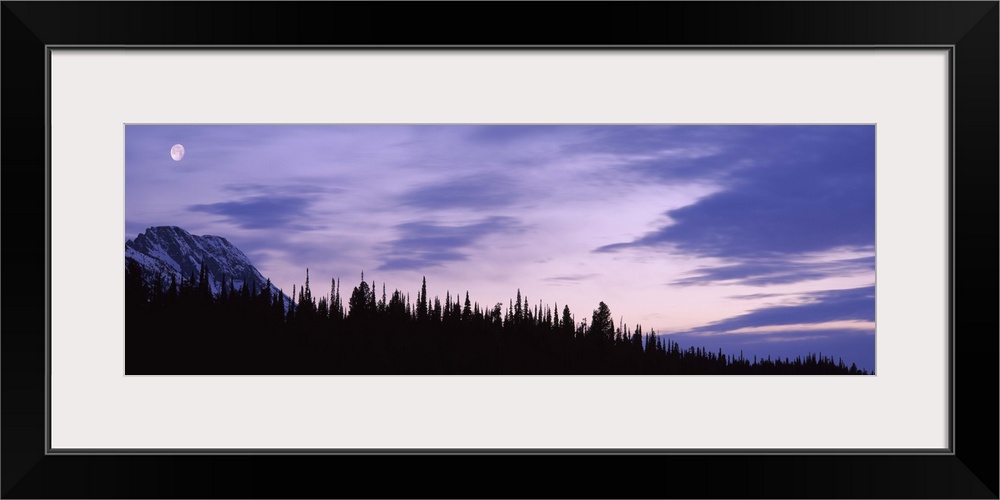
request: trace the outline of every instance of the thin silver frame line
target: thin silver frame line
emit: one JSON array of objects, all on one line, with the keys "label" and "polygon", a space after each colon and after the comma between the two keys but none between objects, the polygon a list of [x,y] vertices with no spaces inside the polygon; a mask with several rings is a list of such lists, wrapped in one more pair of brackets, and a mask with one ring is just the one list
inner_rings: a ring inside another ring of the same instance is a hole
[{"label": "thin silver frame line", "polygon": [[947,201],[948,219],[947,236],[948,241],[947,256],[947,332],[948,348],[947,357],[949,365],[947,372],[948,379],[947,384],[948,389],[947,404],[949,409],[948,418],[948,430],[947,435],[950,454],[954,455],[956,446],[955,435],[955,402],[954,398],[955,390],[955,336],[956,332],[955,297],[955,207],[956,200],[955,183],[955,146],[956,142],[955,129],[955,114],[956,106],[955,101],[956,49],[954,45],[948,51],[948,108],[947,116],[948,120]]},{"label": "thin silver frame line", "polygon": [[365,49],[382,50],[439,49],[459,51],[476,50],[523,50],[542,51],[550,49],[557,50],[606,50],[613,51],[628,50],[661,49],[696,50],[709,49],[713,50],[724,49],[744,50],[771,49],[794,51],[826,49],[868,50],[882,48],[910,50],[922,50],[930,48],[951,48],[955,45],[939,44],[913,45],[883,44],[879,45],[849,45],[827,44],[791,46],[762,44],[758,45],[707,45],[658,45],[654,44],[618,45],[466,45],[459,46],[434,44],[418,45],[397,45],[393,44],[379,45],[365,44],[319,45],[233,45],[229,44],[211,45],[162,45],[156,44],[120,45],[83,44],[79,45],[52,44],[46,47],[73,50],[105,49],[114,50],[128,49],[209,50],[255,49],[308,50],[323,49],[338,50]]},{"label": "thin silver frame line", "polygon": [[665,453],[658,449],[596,448],[577,449],[567,448],[540,449],[528,448],[486,448],[478,449],[446,448],[410,448],[395,449],[391,448],[299,449],[280,448],[268,449],[248,448],[214,449],[182,448],[175,449],[163,448],[151,448],[147,450],[127,449],[55,449],[50,454],[58,455],[101,455],[110,454],[133,455],[257,455],[261,454],[272,455],[435,455],[443,454],[460,455],[531,454],[564,455],[592,454],[611,455],[668,455],[701,456],[724,455],[767,456],[773,455],[792,456],[862,455],[883,456],[905,456],[917,454],[943,456],[952,454],[943,449],[923,448],[910,450],[869,452],[846,449],[818,449],[807,451],[802,451],[795,449],[753,449],[732,451],[723,449],[713,449],[705,451],[687,448]]},{"label": "thin silver frame line", "polygon": [[51,371],[51,335],[52,311],[51,302],[52,286],[51,263],[52,234],[51,211],[52,202],[51,191],[51,143],[51,62],[52,50],[45,48],[45,71],[44,76],[46,84],[44,103],[45,125],[45,156],[44,186],[45,208],[44,219],[45,229],[44,242],[46,251],[45,258],[44,309],[45,315],[44,322],[45,328],[44,351],[45,386],[44,407],[45,421],[44,452],[52,451],[51,430],[51,386],[52,382]]}]

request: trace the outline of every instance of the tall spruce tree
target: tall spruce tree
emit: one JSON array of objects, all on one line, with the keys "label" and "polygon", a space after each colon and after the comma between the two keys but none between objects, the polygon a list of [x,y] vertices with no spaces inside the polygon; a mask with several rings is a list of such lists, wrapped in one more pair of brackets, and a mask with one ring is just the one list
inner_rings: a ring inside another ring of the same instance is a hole
[{"label": "tall spruce tree", "polygon": [[561,323],[563,332],[569,336],[573,336],[575,329],[574,320],[569,308],[568,305],[565,305],[563,311],[562,319]]},{"label": "tall spruce tree", "polygon": [[599,303],[598,309],[594,310],[589,331],[589,335],[595,339],[604,342],[613,342],[615,332],[610,310],[608,306],[603,301]]},{"label": "tall spruce tree", "polygon": [[418,297],[417,312],[417,317],[418,321],[425,322],[428,318],[427,288],[426,281],[426,277],[423,277],[420,293]]}]

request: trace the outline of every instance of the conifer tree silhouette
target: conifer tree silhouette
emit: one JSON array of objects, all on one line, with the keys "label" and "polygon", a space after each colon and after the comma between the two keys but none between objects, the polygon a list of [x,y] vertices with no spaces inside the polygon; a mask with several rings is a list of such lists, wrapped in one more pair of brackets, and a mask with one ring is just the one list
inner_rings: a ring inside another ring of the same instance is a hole
[{"label": "conifer tree silhouette", "polygon": [[602,342],[613,342],[614,338],[614,326],[611,317],[611,313],[609,308],[602,300],[599,304],[598,309],[594,310],[591,322],[589,333],[596,340]]}]

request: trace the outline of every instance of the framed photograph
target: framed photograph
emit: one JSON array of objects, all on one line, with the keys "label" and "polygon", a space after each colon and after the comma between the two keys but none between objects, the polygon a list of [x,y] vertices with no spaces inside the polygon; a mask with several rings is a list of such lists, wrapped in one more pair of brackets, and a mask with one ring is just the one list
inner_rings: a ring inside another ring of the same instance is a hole
[{"label": "framed photograph", "polygon": [[[8,318],[30,313],[45,320],[29,331],[7,326],[4,344],[4,496],[299,497],[318,487],[324,496],[522,496],[529,481],[548,489],[528,496],[839,497],[997,497],[996,429],[975,422],[996,422],[996,342],[995,319],[956,300],[987,293],[978,256],[996,257],[996,238],[967,227],[995,227],[997,157],[997,3],[631,4],[602,10],[584,3],[576,14],[606,24],[609,11],[636,24],[605,39],[582,27],[529,28],[522,40],[499,29],[521,6],[474,29],[412,20],[475,13],[474,5],[20,3],[3,6],[5,124],[8,213],[27,226],[3,251],[46,273],[8,281],[39,288],[6,301]],[[591,474],[571,485],[543,471],[573,466],[656,471],[658,479],[630,488],[621,474]],[[425,481],[430,463],[492,487],[475,493]],[[399,469],[398,480],[375,485],[360,478],[370,466]],[[310,470],[339,470],[336,486],[312,476]],[[270,472],[250,485],[238,480],[249,468]],[[739,480],[706,490],[722,474]],[[691,18],[718,20],[694,31]]]}]

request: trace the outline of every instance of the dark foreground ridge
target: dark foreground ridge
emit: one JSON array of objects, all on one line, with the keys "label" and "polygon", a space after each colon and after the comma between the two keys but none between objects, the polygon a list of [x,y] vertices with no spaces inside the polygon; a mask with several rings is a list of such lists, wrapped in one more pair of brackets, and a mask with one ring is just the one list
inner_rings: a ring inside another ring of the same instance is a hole
[{"label": "dark foreground ridge", "polygon": [[500,302],[489,308],[447,294],[443,305],[438,298],[428,302],[425,280],[415,303],[397,289],[387,298],[384,284],[380,297],[364,279],[351,291],[347,305],[341,299],[339,279],[332,281],[330,295],[314,299],[306,271],[306,284],[298,291],[297,300],[286,306],[280,295],[272,293],[269,279],[259,291],[251,280],[239,288],[223,278],[220,292],[214,293],[206,270],[181,282],[143,275],[143,267],[134,261],[128,261],[125,288],[125,374],[232,374],[401,374],[416,375],[531,374],[868,374],[839,360],[811,354],[793,359],[753,359],[691,347],[685,349],[637,326],[614,325],[609,307],[602,301],[588,321],[577,322],[567,306],[560,310],[522,299],[521,293],[505,307]]}]

